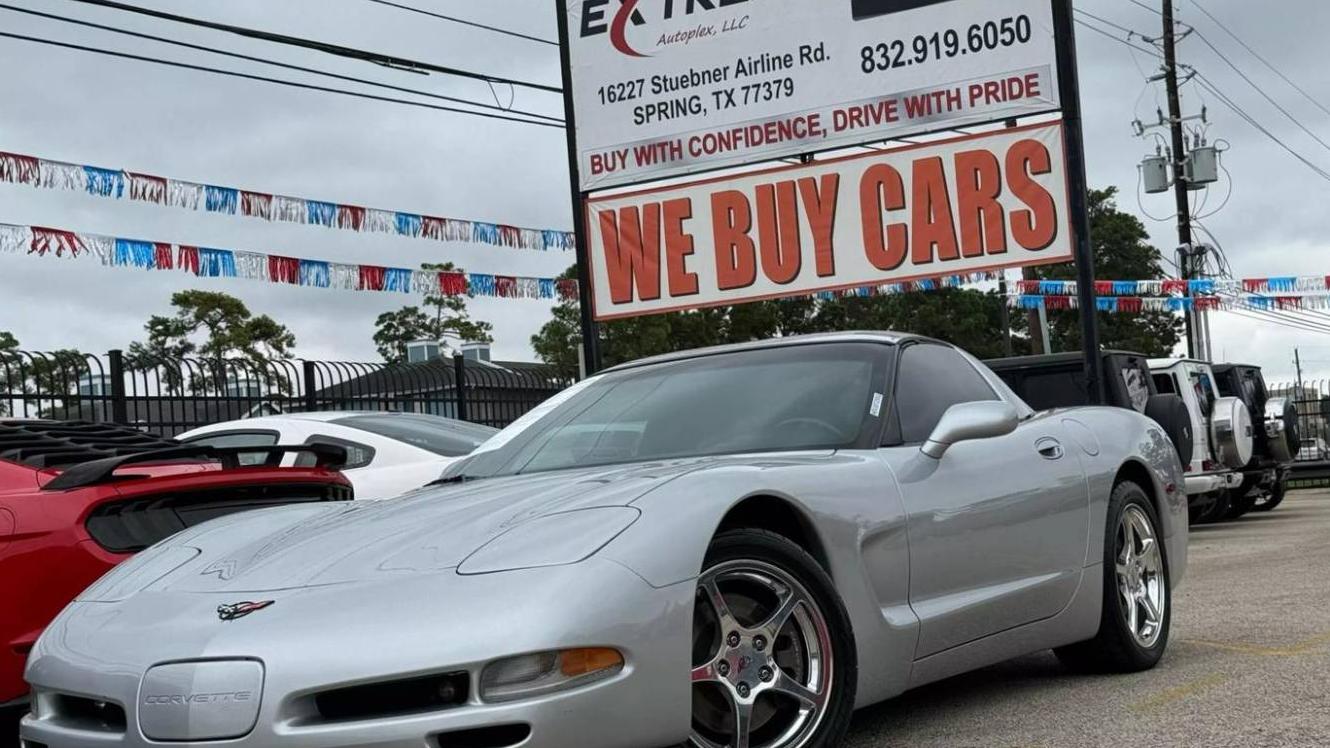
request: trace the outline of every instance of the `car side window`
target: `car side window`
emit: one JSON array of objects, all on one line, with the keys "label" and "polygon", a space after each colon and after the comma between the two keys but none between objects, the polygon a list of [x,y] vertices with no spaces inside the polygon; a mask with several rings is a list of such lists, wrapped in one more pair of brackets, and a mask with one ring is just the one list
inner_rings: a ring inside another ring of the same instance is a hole
[{"label": "car side window", "polygon": [[1180,394],[1175,381],[1171,374],[1162,373],[1152,375],[1157,391],[1161,394]]},{"label": "car side window", "polygon": [[[304,443],[309,445],[322,444],[343,447],[347,453],[347,462],[342,469],[346,470],[367,467],[373,462],[376,451],[370,446],[331,436],[315,434],[306,439]],[[311,467],[316,464],[317,458],[309,453],[298,453],[295,464],[298,467]]]},{"label": "car side window", "polygon": [[1209,417],[1212,411],[1214,402],[1214,390],[1212,385],[1208,376],[1203,373],[1192,371],[1190,375],[1191,382],[1201,409],[1204,416]]},{"label": "car side window", "polygon": [[[249,431],[247,432],[227,432],[207,434],[186,440],[186,444],[208,446],[222,448],[247,447],[263,447],[277,445],[279,434],[273,431]],[[259,466],[268,464],[273,461],[270,454],[266,452],[255,452],[253,453],[240,453],[237,458],[241,466]]]},{"label": "car side window", "polygon": [[904,443],[920,443],[926,441],[948,408],[961,403],[999,400],[998,395],[972,364],[950,347],[937,344],[916,344],[903,350],[898,370],[896,391],[893,403],[894,420],[899,424],[900,441]]}]

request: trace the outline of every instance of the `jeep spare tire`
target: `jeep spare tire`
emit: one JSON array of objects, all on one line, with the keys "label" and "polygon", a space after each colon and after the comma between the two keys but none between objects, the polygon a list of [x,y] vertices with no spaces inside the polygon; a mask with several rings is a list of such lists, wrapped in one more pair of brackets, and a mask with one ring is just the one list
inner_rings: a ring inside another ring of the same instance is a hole
[{"label": "jeep spare tire", "polygon": [[1184,468],[1190,464],[1193,456],[1194,445],[1192,423],[1185,401],[1180,396],[1171,394],[1153,395],[1148,399],[1144,414],[1158,423],[1173,445]]},{"label": "jeep spare tire", "polygon": [[1252,458],[1254,447],[1254,436],[1251,416],[1246,406],[1240,399],[1229,397],[1216,400],[1213,407],[1210,425],[1210,436],[1215,458],[1230,469],[1238,469],[1247,465]]},{"label": "jeep spare tire", "polygon": [[1289,398],[1271,398],[1267,403],[1265,413],[1265,429],[1270,457],[1280,463],[1293,462],[1301,446],[1296,405]]}]

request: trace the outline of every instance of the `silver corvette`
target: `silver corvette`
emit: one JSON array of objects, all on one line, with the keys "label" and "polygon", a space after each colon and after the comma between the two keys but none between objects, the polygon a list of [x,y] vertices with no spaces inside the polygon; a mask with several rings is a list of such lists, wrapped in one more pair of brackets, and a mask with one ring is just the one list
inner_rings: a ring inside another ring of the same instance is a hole
[{"label": "silver corvette", "polygon": [[684,743],[701,748],[814,748],[838,744],[854,709],[958,673],[1049,647],[1072,667],[1131,672],[1154,666],[1168,643],[1172,594],[1186,567],[1187,504],[1175,449],[1155,423],[1129,409],[1091,408],[1034,413],[976,360],[951,346],[911,336],[868,333],[806,337],[678,354],[623,366],[578,384],[500,433],[433,486],[397,500],[333,506],[301,506],[229,516],[185,531],[122,565],[89,589],[51,624],[30,655],[27,673],[35,698],[20,730],[28,748],[152,746],[451,748],[653,748]]}]

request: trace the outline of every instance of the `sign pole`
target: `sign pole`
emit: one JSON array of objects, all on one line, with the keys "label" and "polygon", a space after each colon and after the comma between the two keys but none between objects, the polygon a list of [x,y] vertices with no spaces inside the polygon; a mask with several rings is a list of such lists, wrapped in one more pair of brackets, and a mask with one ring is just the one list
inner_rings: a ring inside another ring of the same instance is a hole
[{"label": "sign pole", "polygon": [[1053,0],[1054,33],[1057,40],[1058,73],[1066,143],[1067,172],[1069,185],[1069,206],[1072,223],[1084,359],[1084,371],[1088,394],[1093,405],[1105,402],[1099,350],[1099,337],[1096,296],[1094,287],[1095,271],[1088,210],[1088,188],[1085,163],[1073,10],[1073,0]]},{"label": "sign pole", "polygon": [[589,241],[584,207],[587,194],[581,191],[580,162],[576,142],[576,121],[572,77],[570,32],[568,22],[567,0],[556,0],[556,10],[560,43],[560,50],[572,213],[576,250],[577,279],[579,284],[579,301],[583,376],[593,375],[602,368],[598,323],[593,319]]}]

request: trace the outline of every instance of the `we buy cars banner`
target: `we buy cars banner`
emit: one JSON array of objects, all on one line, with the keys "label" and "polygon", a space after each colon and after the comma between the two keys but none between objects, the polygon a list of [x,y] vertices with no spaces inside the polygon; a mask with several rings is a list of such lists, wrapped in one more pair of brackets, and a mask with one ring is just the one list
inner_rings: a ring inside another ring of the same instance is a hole
[{"label": "we buy cars banner", "polygon": [[1018,266],[1070,261],[1073,251],[1062,124],[1054,122],[719,179],[593,198],[586,205],[595,318],[609,319],[790,296]]},{"label": "we buy cars banner", "polygon": [[934,131],[1059,110],[1060,106],[1051,0],[617,0],[564,0],[580,188],[585,192]]}]

